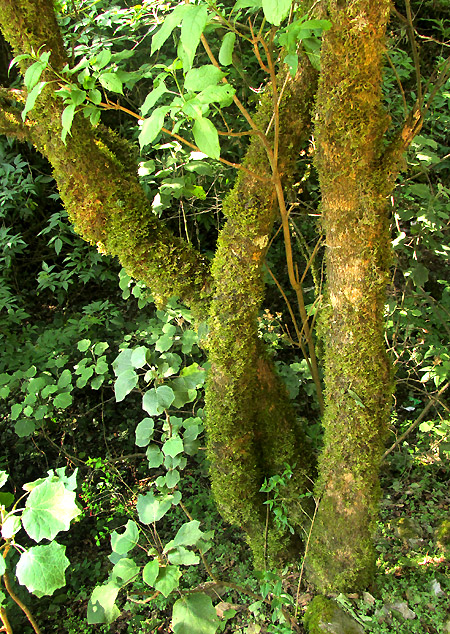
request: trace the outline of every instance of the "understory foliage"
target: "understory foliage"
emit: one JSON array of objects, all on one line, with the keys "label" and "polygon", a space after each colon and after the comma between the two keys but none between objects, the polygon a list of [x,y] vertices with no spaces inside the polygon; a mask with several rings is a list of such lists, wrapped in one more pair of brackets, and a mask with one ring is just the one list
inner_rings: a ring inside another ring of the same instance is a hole
[{"label": "understory foliage", "polygon": [[179,634],[320,632],[324,615],[355,631],[437,634],[449,630],[448,598],[450,422],[446,398],[450,366],[450,301],[448,228],[450,219],[449,8],[443,3],[387,3],[300,3],[248,0],[222,4],[63,0],[53,3],[42,0],[1,1],[0,135],[0,512],[0,615],[5,632],[94,632],[141,633],[169,631]]}]

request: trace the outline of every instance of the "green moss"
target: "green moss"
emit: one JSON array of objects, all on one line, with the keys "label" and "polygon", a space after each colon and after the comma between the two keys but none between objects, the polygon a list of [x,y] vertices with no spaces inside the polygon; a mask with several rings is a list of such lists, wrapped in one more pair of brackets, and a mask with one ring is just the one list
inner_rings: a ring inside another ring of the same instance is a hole
[{"label": "green moss", "polygon": [[381,75],[384,35],[389,4],[362,1],[349,4],[329,3],[333,28],[325,35],[322,56],[322,71],[317,104],[319,116],[316,130],[318,143],[317,165],[322,191],[323,226],[327,245],[326,255],[328,308],[321,325],[325,340],[325,369],[326,407],[324,417],[324,449],[319,462],[320,477],[316,487],[316,497],[321,499],[313,531],[307,565],[311,579],[322,592],[357,590],[367,587],[374,570],[375,554],[372,541],[375,528],[379,495],[378,470],[388,426],[391,400],[391,373],[385,349],[383,312],[390,257],[390,240],[386,207],[386,185],[380,176],[379,162],[382,151],[386,119],[381,106]]},{"label": "green moss", "polygon": [[331,620],[334,611],[335,603],[331,600],[323,596],[318,595],[310,602],[306,611],[304,619],[304,624],[310,634],[320,634],[324,630],[320,628],[320,624],[324,621],[328,621]]},{"label": "green moss", "polygon": [[307,608],[304,619],[304,624],[309,634],[322,634],[326,633],[333,634],[363,634],[364,631],[362,627],[339,607],[335,602],[322,596],[316,596]]}]

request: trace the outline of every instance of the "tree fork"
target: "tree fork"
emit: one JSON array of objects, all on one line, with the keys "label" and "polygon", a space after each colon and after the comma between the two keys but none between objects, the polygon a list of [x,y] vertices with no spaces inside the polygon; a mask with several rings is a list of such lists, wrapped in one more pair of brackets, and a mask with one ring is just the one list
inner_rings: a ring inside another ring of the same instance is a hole
[{"label": "tree fork", "polygon": [[[255,556],[256,565],[261,566],[266,562],[279,564],[290,556],[289,547],[297,548],[302,525],[306,520],[299,503],[299,493],[307,489],[312,460],[307,449],[303,432],[297,424],[286,391],[264,351],[258,336],[257,319],[264,293],[262,267],[278,209],[277,196],[272,178],[274,169],[258,136],[251,140],[244,164],[251,171],[267,176],[267,184],[240,173],[234,188],[224,201],[223,209],[227,221],[219,236],[217,249],[212,268],[214,283],[209,322],[208,351],[211,365],[206,395],[208,430],[208,451],[211,463],[212,488],[220,511],[226,519],[244,528]],[[305,59],[295,79],[289,81],[280,105],[280,135],[278,168],[289,180],[293,174],[299,149],[307,140],[310,128],[310,109],[316,85],[316,74]],[[297,533],[293,541],[269,523],[267,530],[265,498],[260,489],[264,478],[283,471],[286,463],[297,466],[287,495]],[[273,106],[270,93],[268,89],[254,118],[260,130],[265,130],[271,119]]]}]

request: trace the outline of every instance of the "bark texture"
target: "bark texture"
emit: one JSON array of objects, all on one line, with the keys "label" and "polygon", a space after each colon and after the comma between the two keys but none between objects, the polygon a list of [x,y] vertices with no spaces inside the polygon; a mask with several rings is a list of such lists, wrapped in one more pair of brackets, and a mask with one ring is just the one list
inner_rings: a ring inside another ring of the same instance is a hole
[{"label": "bark texture", "polygon": [[[254,138],[251,143],[244,164],[249,170],[267,178],[266,183],[241,173],[233,190],[225,200],[223,208],[227,221],[220,235],[212,269],[214,288],[210,311],[209,358],[212,364],[206,397],[208,420],[208,439],[213,492],[223,516],[232,522],[245,528],[258,566],[268,562],[278,564],[289,556],[289,548],[298,546],[301,527],[306,517],[301,511],[299,494],[307,489],[307,475],[311,470],[311,460],[302,430],[297,424],[284,387],[274,372],[273,365],[265,356],[257,331],[257,319],[263,297],[262,267],[278,208],[269,160],[259,138]],[[310,124],[310,109],[316,85],[315,73],[307,62],[294,80],[290,81],[281,105],[280,120],[282,124],[280,142],[279,171],[288,175],[293,172],[300,145],[308,139]],[[260,488],[264,478],[282,472],[286,463],[297,468],[286,495],[291,509],[291,521],[299,531],[293,541],[267,521],[267,509]],[[264,96],[256,119],[259,129],[265,130],[273,111],[272,96],[267,92]]]},{"label": "bark texture", "polygon": [[333,27],[325,36],[322,49],[322,70],[317,100],[317,165],[322,193],[323,226],[326,238],[326,256],[328,305],[324,322],[326,407],[324,417],[325,439],[319,466],[320,476],[316,491],[321,500],[313,530],[307,563],[313,583],[323,592],[356,590],[366,587],[372,578],[375,562],[373,539],[378,510],[379,488],[378,470],[388,426],[392,391],[390,367],[385,349],[383,312],[390,259],[390,240],[386,198],[391,184],[382,165],[382,149],[387,120],[382,108],[381,84],[385,31],[389,13],[389,0],[356,0],[345,2],[332,0],[328,5]]}]

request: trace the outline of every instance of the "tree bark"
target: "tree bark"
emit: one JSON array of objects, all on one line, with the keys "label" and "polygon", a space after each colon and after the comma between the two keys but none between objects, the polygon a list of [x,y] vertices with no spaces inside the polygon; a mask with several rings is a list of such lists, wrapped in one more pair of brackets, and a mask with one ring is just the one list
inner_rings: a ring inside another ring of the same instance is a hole
[{"label": "tree bark", "polygon": [[307,561],[311,579],[320,590],[337,592],[367,588],[374,572],[375,558],[373,540],[376,524],[380,489],[378,471],[388,427],[392,392],[392,378],[384,342],[384,305],[390,259],[390,240],[387,199],[392,182],[383,166],[382,154],[387,118],[383,111],[381,87],[385,31],[389,13],[389,0],[358,0],[351,2],[333,0],[328,4],[333,28],[325,35],[322,48],[322,69],[317,99],[317,165],[322,193],[323,226],[326,240],[327,306],[324,320],[326,405],[324,419],[324,447],[319,464],[320,477],[315,491],[320,503],[311,538],[311,547]]},{"label": "tree bark", "polygon": [[[224,201],[223,209],[227,221],[220,235],[212,269],[214,288],[209,321],[209,359],[212,363],[206,396],[208,420],[208,441],[213,492],[223,516],[230,521],[243,527],[247,533],[257,567],[269,562],[276,565],[289,557],[289,548],[298,548],[305,516],[301,509],[300,494],[306,491],[312,462],[303,431],[297,424],[284,386],[275,374],[273,365],[265,355],[257,330],[257,319],[263,298],[262,267],[278,209],[271,168],[264,147],[256,137],[251,143],[244,164],[251,171],[267,178],[266,184],[245,174],[240,174],[233,190]],[[279,171],[289,176],[293,173],[300,146],[308,139],[311,119],[310,109],[316,86],[316,74],[306,61],[294,80],[288,82],[280,113],[282,132],[280,139]],[[295,474],[286,493],[291,523],[297,531],[293,540],[283,531],[278,530],[271,520],[267,523],[266,497],[259,492],[264,478],[284,471],[285,464],[296,465]],[[256,121],[260,129],[265,130],[273,111],[272,97],[267,91],[258,110]]]}]

